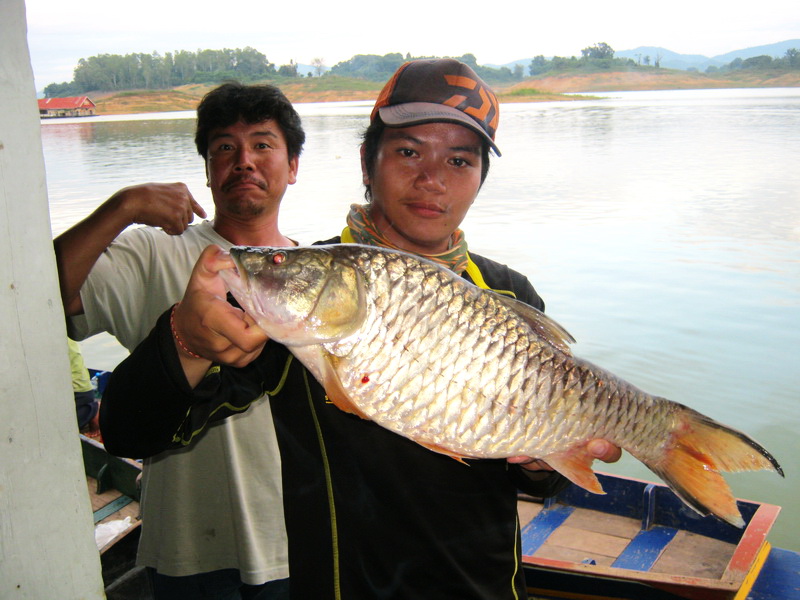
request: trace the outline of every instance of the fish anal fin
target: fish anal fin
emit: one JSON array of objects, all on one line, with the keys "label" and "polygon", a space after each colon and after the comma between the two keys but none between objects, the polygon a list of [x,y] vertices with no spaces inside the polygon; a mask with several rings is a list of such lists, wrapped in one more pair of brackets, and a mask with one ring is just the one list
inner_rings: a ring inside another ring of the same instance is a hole
[{"label": "fish anal fin", "polygon": [[570,449],[566,451],[552,454],[542,457],[541,460],[547,462],[552,468],[577,485],[593,493],[600,494],[606,494],[591,467],[595,457],[587,451],[588,443]]},{"label": "fish anal fin", "polygon": [[347,393],[343,386],[339,377],[332,363],[332,357],[328,356],[326,361],[322,361],[322,374],[321,372],[322,384],[328,398],[336,407],[345,412],[356,415],[365,420],[371,420],[353,401]]},{"label": "fish anal fin", "polygon": [[431,443],[417,442],[422,446],[430,450],[447,456],[469,467],[469,465],[464,459],[469,457],[455,453],[452,451],[436,444]]}]

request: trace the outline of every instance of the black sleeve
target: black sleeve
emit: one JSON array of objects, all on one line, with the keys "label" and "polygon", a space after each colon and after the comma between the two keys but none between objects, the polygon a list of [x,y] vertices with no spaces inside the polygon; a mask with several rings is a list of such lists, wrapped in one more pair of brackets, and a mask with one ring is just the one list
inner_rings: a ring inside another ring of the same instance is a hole
[{"label": "black sleeve", "polygon": [[[511,296],[543,312],[545,308],[545,304],[527,277],[503,264],[474,253],[470,253],[470,257],[480,271],[485,281],[490,288],[499,293]],[[467,280],[473,281],[466,272],[462,274]]]},{"label": "black sleeve", "polygon": [[[285,363],[288,352],[281,352],[282,346],[269,342],[260,357],[243,369],[212,367],[198,386],[192,390],[186,379],[172,337],[168,309],[159,319],[148,337],[121,363],[114,369],[104,393],[100,411],[100,426],[106,448],[111,454],[134,458],[147,458],[168,449],[188,445],[209,423],[245,411],[252,401],[263,395],[264,386],[279,376]],[[266,371],[272,373],[271,377],[264,376]]]},{"label": "black sleeve", "polygon": [[532,496],[544,498],[554,496],[567,487],[571,482],[560,474],[556,472],[549,472],[547,476],[541,479],[534,479],[527,473],[541,473],[539,472],[530,472],[524,469],[520,465],[514,464],[509,464],[509,477],[516,487],[523,492]]},{"label": "black sleeve", "polygon": [[151,456],[166,449],[192,403],[192,391],[186,381],[171,339],[167,340],[173,347],[171,352],[164,340],[165,330],[169,335],[169,310],[159,318],[155,327],[144,341],[113,371],[103,395],[100,411],[100,427],[106,449],[113,455],[140,458]]}]

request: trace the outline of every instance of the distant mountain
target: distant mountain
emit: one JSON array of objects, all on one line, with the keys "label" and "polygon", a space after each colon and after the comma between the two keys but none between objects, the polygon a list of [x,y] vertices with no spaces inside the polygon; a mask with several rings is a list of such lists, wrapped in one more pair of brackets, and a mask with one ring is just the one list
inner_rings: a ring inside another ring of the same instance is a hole
[{"label": "distant mountain", "polygon": [[[768,55],[774,58],[782,58],[788,49],[795,48],[800,50],[800,39],[792,39],[772,44],[753,47],[737,50],[713,57],[708,57],[701,55],[680,54],[664,48],[644,46],[629,50],[616,51],[614,57],[619,58],[628,58],[645,65],[645,57],[649,57],[649,64],[654,65],[657,58],[661,67],[682,70],[687,70],[693,68],[703,72],[710,66],[720,67],[729,63],[737,58],[747,59],[755,56]],[[499,68],[503,66],[513,69],[516,64],[520,64],[527,69],[533,58],[516,60],[502,65],[484,65]]]},{"label": "distant mountain", "polygon": [[660,67],[672,69],[686,70],[694,68],[700,71],[705,71],[707,67],[712,66],[721,67],[724,63],[702,55],[698,55],[680,54],[661,47],[649,47],[643,46],[634,49],[615,52],[615,58],[629,58],[640,64],[648,64],[652,66],[658,61]]},{"label": "distant mountain", "polygon": [[795,48],[800,49],[800,38],[776,43],[737,50],[709,58],[701,55],[690,55],[676,53],[664,48],[654,47],[641,47],[631,50],[615,52],[615,58],[630,58],[638,62],[643,62],[645,56],[649,56],[651,66],[655,61],[660,56],[660,67],[684,70],[694,68],[702,72],[710,66],[720,67],[729,63],[738,58],[745,59],[757,56],[766,55],[776,58],[782,58],[788,49]]},{"label": "distant mountain", "polygon": [[747,59],[755,56],[768,55],[774,58],[783,57],[787,50],[794,48],[800,50],[800,39],[794,39],[772,44],[759,46],[731,52],[714,57],[715,60],[722,61],[724,65],[738,58]]}]

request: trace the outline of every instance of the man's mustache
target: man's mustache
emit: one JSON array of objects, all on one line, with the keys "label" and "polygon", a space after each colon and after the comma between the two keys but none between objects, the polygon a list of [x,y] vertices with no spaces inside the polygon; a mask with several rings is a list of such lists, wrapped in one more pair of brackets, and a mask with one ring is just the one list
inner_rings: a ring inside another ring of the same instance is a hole
[{"label": "man's mustache", "polygon": [[263,180],[250,176],[238,176],[227,181],[221,187],[222,191],[227,192],[233,187],[245,183],[253,184],[266,191],[268,185]]}]

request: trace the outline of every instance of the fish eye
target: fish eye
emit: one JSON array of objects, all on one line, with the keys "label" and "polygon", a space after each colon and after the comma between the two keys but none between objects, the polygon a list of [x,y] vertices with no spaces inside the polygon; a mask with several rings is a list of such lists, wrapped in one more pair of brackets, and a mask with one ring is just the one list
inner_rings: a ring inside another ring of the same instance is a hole
[{"label": "fish eye", "polygon": [[285,252],[281,251],[277,251],[279,252],[275,252],[272,256],[272,262],[277,265],[282,263],[286,260],[287,256]]}]

